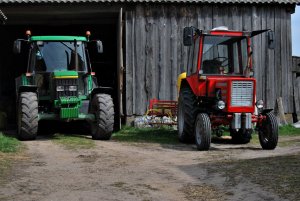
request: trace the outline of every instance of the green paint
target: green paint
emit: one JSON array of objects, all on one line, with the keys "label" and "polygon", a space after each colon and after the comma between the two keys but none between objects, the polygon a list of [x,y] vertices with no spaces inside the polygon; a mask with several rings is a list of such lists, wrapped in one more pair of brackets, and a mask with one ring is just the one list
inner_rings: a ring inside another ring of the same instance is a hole
[{"label": "green paint", "polygon": [[22,86],[30,85],[29,84],[29,82],[25,74],[22,74],[21,76],[22,82]]},{"label": "green paint", "polygon": [[80,41],[87,42],[87,38],[86,37],[72,36],[32,36],[30,39],[30,41],[73,41],[75,40]]},{"label": "green paint", "polygon": [[88,98],[88,96],[84,95],[80,95],[79,98],[81,100],[87,100]]},{"label": "green paint", "polygon": [[72,76],[78,76],[78,72],[74,71],[55,71],[54,73],[53,71],[53,76],[56,77]]},{"label": "green paint", "polygon": [[79,114],[79,109],[77,105],[76,107],[72,108],[61,108],[60,111],[60,116],[62,119],[77,118],[78,118]]},{"label": "green paint", "polygon": [[90,94],[91,93],[93,88],[93,84],[92,75],[88,75],[88,94]]}]

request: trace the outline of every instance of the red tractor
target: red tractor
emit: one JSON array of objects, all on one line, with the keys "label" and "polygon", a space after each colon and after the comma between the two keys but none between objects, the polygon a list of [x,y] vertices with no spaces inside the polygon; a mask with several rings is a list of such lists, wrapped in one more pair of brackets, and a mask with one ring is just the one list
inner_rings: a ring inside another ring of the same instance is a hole
[{"label": "red tractor", "polygon": [[[178,132],[179,140],[183,142],[190,142],[195,140],[196,144],[198,150],[207,150],[210,148],[211,136],[213,132],[220,136],[222,135],[222,128],[228,126],[233,142],[243,144],[250,142],[251,136],[254,129],[254,123],[258,132],[260,143],[263,149],[275,149],[278,141],[278,125],[277,120],[271,109],[263,109],[264,105],[262,100],[256,101],[256,81],[253,75],[251,41],[251,37],[269,30],[253,31],[254,32],[230,31],[223,27],[214,29],[209,31],[205,31],[192,27],[186,27],[183,34],[184,36],[183,41],[185,46],[189,46],[188,53],[188,59],[186,72],[179,75],[177,87],[179,91],[178,110]],[[273,46],[274,33],[269,31],[268,36],[269,47]],[[255,114],[255,106],[258,110],[258,114]]]}]

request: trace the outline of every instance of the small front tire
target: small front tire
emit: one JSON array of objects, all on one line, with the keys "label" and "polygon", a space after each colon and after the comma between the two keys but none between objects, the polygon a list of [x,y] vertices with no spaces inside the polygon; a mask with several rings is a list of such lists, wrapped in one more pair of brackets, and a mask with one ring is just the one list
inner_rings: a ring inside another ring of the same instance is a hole
[{"label": "small front tire", "polygon": [[211,141],[211,123],[209,118],[207,114],[203,113],[199,113],[197,116],[195,123],[195,139],[196,145],[198,150],[209,150]]},{"label": "small front tire", "polygon": [[259,129],[259,140],[262,148],[266,150],[272,150],[276,148],[278,141],[278,123],[276,118],[274,114],[272,113],[267,113],[265,116],[265,118],[262,123],[262,124]]}]

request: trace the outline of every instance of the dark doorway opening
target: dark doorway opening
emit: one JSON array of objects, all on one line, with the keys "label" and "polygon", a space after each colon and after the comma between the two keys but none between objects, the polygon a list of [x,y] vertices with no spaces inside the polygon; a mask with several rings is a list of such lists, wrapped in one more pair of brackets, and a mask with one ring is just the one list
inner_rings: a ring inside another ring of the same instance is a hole
[{"label": "dark doorway opening", "polygon": [[36,23],[26,25],[22,24],[5,25],[0,27],[0,34],[2,39],[0,42],[0,111],[4,111],[8,117],[8,123],[14,127],[16,124],[16,105],[15,78],[26,72],[27,64],[27,54],[14,55],[12,49],[14,40],[21,38],[26,38],[25,34],[26,30],[30,29],[33,35],[67,35],[84,36],[87,30],[91,32],[90,40],[94,40],[98,39],[102,41],[104,51],[101,55],[90,51],[90,58],[92,65],[92,69],[96,74],[99,86],[112,87],[112,95],[115,107],[115,129],[119,128],[120,121],[118,93],[117,59],[117,27],[118,13],[110,15],[108,22],[102,19],[98,22],[94,17],[93,21],[98,23],[92,23],[88,20],[84,24],[85,20],[72,21],[72,23],[64,22],[59,22],[50,24]]}]

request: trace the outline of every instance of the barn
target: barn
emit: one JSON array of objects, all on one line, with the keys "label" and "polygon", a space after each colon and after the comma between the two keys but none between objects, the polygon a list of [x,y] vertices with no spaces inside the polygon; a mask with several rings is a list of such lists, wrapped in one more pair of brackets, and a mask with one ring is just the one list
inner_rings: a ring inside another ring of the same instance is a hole
[{"label": "barn", "polygon": [[18,38],[24,38],[24,34],[27,29],[31,30],[33,35],[84,35],[86,30],[91,31],[92,37],[102,40],[104,48],[104,55],[91,55],[92,64],[101,85],[114,88],[113,96],[117,115],[116,124],[120,123],[121,119],[125,121],[137,115],[143,115],[146,111],[149,100],[153,98],[171,100],[177,100],[176,80],[179,74],[183,71],[187,61],[187,51],[182,42],[182,29],[187,26],[193,26],[207,30],[224,25],[233,30],[251,30],[272,29],[275,33],[275,49],[268,49],[266,35],[261,35],[254,38],[253,49],[253,61],[258,88],[257,99],[264,99],[267,107],[274,107],[277,98],[282,97],[285,113],[293,113],[295,109],[293,95],[294,91],[292,81],[293,77],[291,35],[291,16],[299,0],[203,0],[0,0],[0,8],[8,18],[5,25],[1,25],[0,56],[0,111],[7,113],[9,123],[15,124],[15,88],[14,79],[26,70],[26,56],[22,57],[13,54],[12,47],[13,41]]}]

